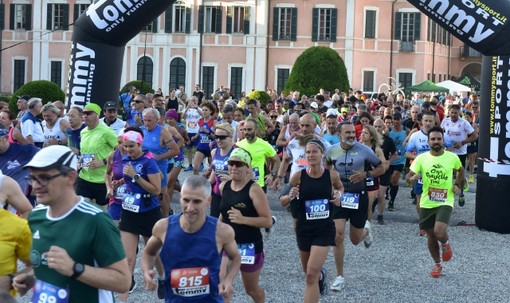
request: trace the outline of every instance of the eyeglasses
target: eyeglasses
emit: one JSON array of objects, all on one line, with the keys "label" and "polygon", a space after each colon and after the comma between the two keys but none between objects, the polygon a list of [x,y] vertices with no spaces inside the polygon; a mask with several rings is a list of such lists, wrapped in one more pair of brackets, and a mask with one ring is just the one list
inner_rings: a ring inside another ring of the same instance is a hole
[{"label": "eyeglasses", "polygon": [[38,183],[39,185],[44,186],[48,185],[49,182],[54,179],[60,176],[64,176],[68,174],[63,172],[62,172],[60,173],[52,176],[46,175],[42,175],[38,177],[31,175],[26,176],[25,179],[29,185],[32,185],[34,181]]},{"label": "eyeglasses", "polygon": [[91,115],[96,112],[92,111],[83,111],[83,115]]},{"label": "eyeglasses", "polygon": [[231,160],[229,160],[228,163],[229,166],[238,167],[242,167],[247,166],[247,164],[241,161]]},{"label": "eyeglasses", "polygon": [[245,128],[244,130],[249,132],[253,130],[252,128]]},{"label": "eyeglasses", "polygon": [[215,138],[222,141],[228,138],[230,137],[226,135],[214,135],[217,137]]}]

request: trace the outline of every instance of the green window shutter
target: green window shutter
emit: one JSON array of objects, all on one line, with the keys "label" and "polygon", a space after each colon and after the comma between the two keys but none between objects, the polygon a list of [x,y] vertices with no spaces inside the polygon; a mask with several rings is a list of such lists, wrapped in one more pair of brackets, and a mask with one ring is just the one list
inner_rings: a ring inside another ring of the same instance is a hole
[{"label": "green window shutter", "polygon": [[243,33],[246,35],[250,33],[250,7],[245,7],[244,14],[244,28]]},{"label": "green window shutter", "polygon": [[272,40],[274,41],[278,41],[279,39],[278,34],[279,16],[279,11],[280,11],[278,7],[274,7],[273,10],[273,29]]},{"label": "green window shutter", "polygon": [[376,12],[372,10],[367,10],[366,13],[365,34],[365,38],[375,38],[375,31],[376,25],[375,27],[376,19]]},{"label": "green window shutter", "polygon": [[415,24],[414,33],[415,41],[420,40],[421,24],[421,13],[415,13]]},{"label": "green window shutter", "polygon": [[152,31],[153,33],[157,33],[158,31],[158,19],[157,16],[155,20],[153,20],[152,25]]},{"label": "green window shutter", "polygon": [[296,41],[297,39],[297,8],[291,8],[291,15],[292,13],[291,20],[291,41]]},{"label": "green window shutter", "polygon": [[318,40],[318,27],[319,13],[319,9],[317,8],[313,8],[312,12],[312,33],[311,37],[312,42],[317,42]]},{"label": "green window shutter", "polygon": [[173,7],[173,3],[170,7],[169,6],[165,12],[165,33],[171,33],[172,31],[172,23]]},{"label": "green window shutter", "polygon": [[226,25],[226,33],[232,33],[232,24],[233,12],[233,8],[232,6],[228,6],[227,8]]},{"label": "green window shutter", "polygon": [[198,17],[198,31],[199,33],[203,33],[204,31],[204,15],[205,9],[203,5],[202,4],[199,8]]},{"label": "green window shutter", "polygon": [[74,22],[78,19],[79,15],[79,4],[74,4],[73,9],[73,22]]},{"label": "green window shutter", "polygon": [[70,8],[69,4],[62,4],[63,6],[63,23],[62,30],[69,30],[69,12]]},{"label": "green window shutter", "polygon": [[338,9],[334,8],[335,9],[332,9],[331,21],[331,25],[330,42],[336,42],[337,30],[337,19]]},{"label": "green window shutter", "polygon": [[53,30],[52,25],[53,22],[52,21],[53,18],[52,13],[52,4],[47,4],[47,30]]},{"label": "green window shutter", "polygon": [[399,40],[401,40],[401,36],[402,18],[402,13],[398,12],[396,14],[395,20],[395,24],[394,39]]},{"label": "green window shutter", "polygon": [[5,20],[5,6],[2,2],[0,5],[0,29],[4,29],[5,28],[4,24]]},{"label": "green window shutter", "polygon": [[215,33],[219,33],[218,34],[222,32],[222,8],[221,6],[217,6],[216,9],[216,20],[215,29]]},{"label": "green window shutter", "polygon": [[26,22],[25,25],[25,29],[28,30],[32,30],[32,17],[31,19],[32,13],[32,4],[26,4],[25,17]]},{"label": "green window shutter", "polygon": [[186,24],[185,33],[188,33],[188,35],[191,31],[191,8],[187,7],[185,8],[186,18]]},{"label": "green window shutter", "polygon": [[9,24],[10,22],[9,28],[10,30],[14,30],[15,28],[14,22],[15,16],[15,4],[10,4],[10,17]]}]

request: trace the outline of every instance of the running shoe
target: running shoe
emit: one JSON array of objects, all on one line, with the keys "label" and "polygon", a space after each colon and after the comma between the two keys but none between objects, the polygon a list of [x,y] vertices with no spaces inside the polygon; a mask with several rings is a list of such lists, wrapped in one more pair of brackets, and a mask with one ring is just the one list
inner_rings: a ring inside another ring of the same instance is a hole
[{"label": "running shoe", "polygon": [[469,183],[474,183],[474,175],[470,175],[469,178]]},{"label": "running shoe", "polygon": [[134,278],[134,275],[132,275],[132,282],[129,290],[129,294],[131,294],[135,289],[137,285],[137,284]]},{"label": "running shoe", "polygon": [[426,236],[427,233],[426,230],[420,229],[419,232],[419,236],[423,237]]},{"label": "running shoe", "polygon": [[369,221],[367,220],[364,228],[367,229],[367,232],[363,240],[364,242],[365,247],[368,248],[371,246],[373,239],[371,228],[371,225]]},{"label": "running shoe", "polygon": [[385,224],[384,220],[383,215],[378,215],[377,217],[377,221],[379,225],[383,225]]},{"label": "running shoe", "polygon": [[186,171],[192,171],[193,169],[192,165],[190,164],[189,166],[184,169],[184,171],[188,172]]},{"label": "running shoe", "polygon": [[446,262],[450,260],[452,260],[451,259],[453,255],[452,249],[449,241],[444,244],[440,245],[442,246],[442,260]]},{"label": "running shoe", "polygon": [[341,291],[344,287],[345,283],[345,279],[343,276],[339,275],[334,280],[330,288],[331,290],[336,291]]},{"label": "running shoe", "polygon": [[465,204],[465,199],[464,194],[462,191],[459,195],[458,203],[460,207],[463,207]]},{"label": "running shoe", "polygon": [[321,273],[320,277],[319,282],[318,281],[319,287],[320,295],[327,295],[327,286],[326,269],[323,267],[322,266],[320,274]]},{"label": "running shoe", "polygon": [[277,220],[278,219],[274,216],[272,216],[272,224],[270,228],[264,228],[264,235],[267,239],[269,237],[271,232],[272,227],[272,225],[273,227]]},{"label": "running shoe", "polygon": [[388,203],[388,211],[394,211],[394,201],[392,200],[391,199]]},{"label": "running shoe", "polygon": [[440,263],[436,263],[433,268],[430,274],[432,278],[439,278],[441,276],[442,270],[442,265]]},{"label": "running shoe", "polygon": [[389,193],[390,187],[387,187],[385,193],[385,199],[388,200],[390,199],[390,197]]},{"label": "running shoe", "polygon": [[158,284],[157,295],[159,299],[165,299],[166,292],[165,285],[165,279],[158,279]]}]

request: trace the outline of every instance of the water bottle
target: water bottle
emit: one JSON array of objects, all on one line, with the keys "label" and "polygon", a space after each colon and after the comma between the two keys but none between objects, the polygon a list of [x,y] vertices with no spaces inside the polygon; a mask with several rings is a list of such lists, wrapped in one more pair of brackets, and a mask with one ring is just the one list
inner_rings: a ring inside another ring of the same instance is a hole
[{"label": "water bottle", "polygon": [[459,200],[458,202],[460,207],[463,207],[465,205],[465,201],[464,192],[462,191],[459,196]]}]

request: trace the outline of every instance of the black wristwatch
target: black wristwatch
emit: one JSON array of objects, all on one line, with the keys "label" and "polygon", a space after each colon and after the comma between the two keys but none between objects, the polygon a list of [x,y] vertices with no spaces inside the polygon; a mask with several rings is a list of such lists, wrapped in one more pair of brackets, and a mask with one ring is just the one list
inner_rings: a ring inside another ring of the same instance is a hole
[{"label": "black wristwatch", "polygon": [[72,273],[71,278],[75,279],[81,275],[84,272],[85,268],[84,264],[77,262],[75,262],[73,268],[73,275]]},{"label": "black wristwatch", "polygon": [[135,174],[132,179],[132,182],[135,183],[140,179],[140,175],[139,174]]}]

